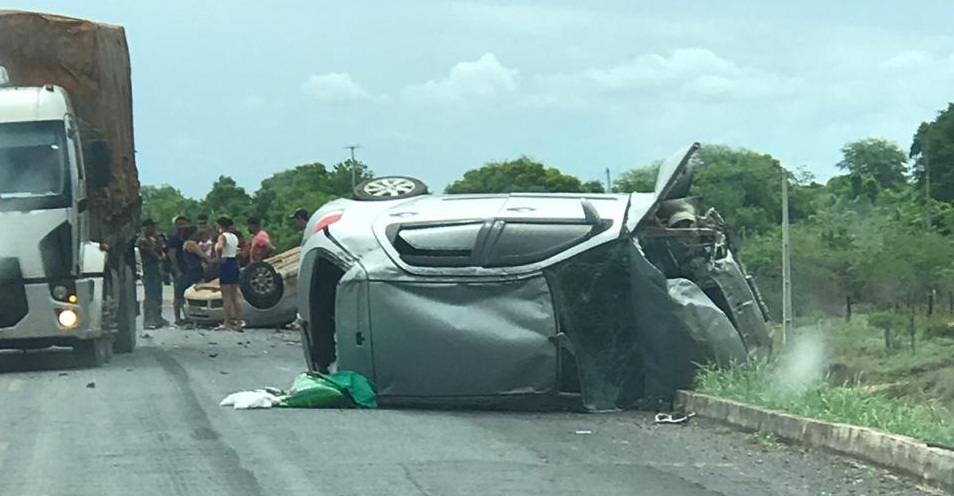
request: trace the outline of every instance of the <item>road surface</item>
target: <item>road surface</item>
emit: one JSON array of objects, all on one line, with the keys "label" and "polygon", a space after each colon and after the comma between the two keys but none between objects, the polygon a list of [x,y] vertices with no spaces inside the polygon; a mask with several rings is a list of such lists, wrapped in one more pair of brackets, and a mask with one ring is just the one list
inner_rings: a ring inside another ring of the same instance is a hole
[{"label": "road surface", "polygon": [[42,496],[181,495],[185,496],[332,495],[656,495],[675,496],[730,495],[923,495],[910,483],[827,455],[753,441],[752,437],[693,420],[688,426],[653,426],[650,413],[631,413],[603,415],[559,413],[447,412],[403,410],[305,410],[283,409],[239,411],[217,405],[229,392],[271,385],[288,388],[304,364],[295,333],[253,329],[244,333],[170,330],[150,331],[135,354],[118,356],[104,369],[75,369],[67,349],[0,357],[0,494]]}]

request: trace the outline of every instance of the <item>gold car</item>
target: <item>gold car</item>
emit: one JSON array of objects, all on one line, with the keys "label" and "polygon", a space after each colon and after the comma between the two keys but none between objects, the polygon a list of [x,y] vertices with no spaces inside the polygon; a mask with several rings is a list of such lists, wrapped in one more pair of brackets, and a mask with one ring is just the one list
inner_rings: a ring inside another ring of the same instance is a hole
[{"label": "gold car", "polygon": [[[243,317],[250,327],[280,327],[295,321],[297,314],[297,305],[296,298],[298,265],[301,248],[296,247],[287,251],[258,262],[252,263],[241,269],[240,286],[243,297],[242,306]],[[224,310],[219,280],[215,279],[210,281],[196,284],[186,290],[184,310],[186,320],[198,325],[209,325],[223,322]]]}]

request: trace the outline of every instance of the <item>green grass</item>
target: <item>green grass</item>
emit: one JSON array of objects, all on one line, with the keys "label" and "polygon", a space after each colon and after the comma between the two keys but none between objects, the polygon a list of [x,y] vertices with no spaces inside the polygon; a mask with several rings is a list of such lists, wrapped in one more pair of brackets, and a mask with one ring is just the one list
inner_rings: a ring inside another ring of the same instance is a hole
[{"label": "green grass", "polygon": [[799,375],[788,368],[786,361],[775,358],[761,358],[724,369],[704,368],[697,377],[697,391],[762,407],[826,421],[865,426],[912,437],[924,441],[954,446],[954,419],[949,408],[936,402],[914,402],[903,399],[891,398],[880,392],[865,392],[861,387],[830,384],[824,375],[816,374],[803,380],[792,381]]}]

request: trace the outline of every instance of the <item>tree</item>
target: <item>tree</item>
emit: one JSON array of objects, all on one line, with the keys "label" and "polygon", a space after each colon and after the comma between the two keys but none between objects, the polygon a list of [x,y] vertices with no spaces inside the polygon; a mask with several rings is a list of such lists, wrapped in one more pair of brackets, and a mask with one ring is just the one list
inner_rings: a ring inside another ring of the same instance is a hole
[{"label": "tree", "polygon": [[581,188],[581,192],[586,193],[606,193],[605,187],[601,181],[595,180],[582,183]]},{"label": "tree", "polygon": [[[770,155],[744,149],[735,149],[721,145],[708,145],[702,147],[692,159],[693,175],[691,194],[700,198],[704,205],[716,208],[724,217],[728,223],[744,237],[759,232],[764,232],[781,223],[781,191],[783,179],[794,183],[795,177],[791,172],[782,167],[779,161]],[[791,221],[796,221],[808,215],[812,189],[794,184],[790,188],[789,208]]]},{"label": "tree", "polygon": [[211,189],[204,199],[204,205],[208,210],[208,214],[213,222],[217,216],[229,216],[239,224],[254,211],[252,200],[243,187],[238,186],[234,179],[228,176],[221,176],[213,184]]},{"label": "tree", "polygon": [[662,161],[658,160],[648,166],[629,170],[619,175],[614,182],[613,187],[614,191],[622,193],[643,192],[654,192],[655,184]]},{"label": "tree", "polygon": [[182,214],[194,219],[203,208],[198,201],[186,197],[177,189],[169,185],[165,184],[158,186],[143,185],[141,189],[141,194],[143,202],[143,219],[150,218],[158,223],[160,230],[172,230],[172,219],[176,216]]},{"label": "tree", "polygon": [[903,151],[894,142],[879,138],[868,138],[847,144],[842,148],[843,158],[837,165],[840,169],[848,171],[851,175],[859,177],[869,176],[883,189],[892,189],[896,190],[905,184],[907,157]]},{"label": "tree", "polygon": [[321,190],[327,193],[339,197],[351,197],[353,189],[352,182],[354,179],[354,185],[360,184],[361,182],[374,177],[374,173],[369,169],[367,165],[357,160],[348,159],[333,166],[332,170],[326,175],[326,182]]},{"label": "tree", "polygon": [[[548,167],[526,156],[522,156],[518,159],[500,162],[491,162],[479,168],[467,171],[462,179],[456,181],[447,187],[445,191],[452,194],[461,193],[500,193],[523,192],[568,192],[573,193],[588,192],[581,181],[576,177],[564,174],[556,168]],[[595,186],[591,183],[586,183],[591,190]]]},{"label": "tree", "polygon": [[925,186],[926,170],[929,170],[930,180],[930,197],[947,202],[954,201],[954,103],[950,103],[946,109],[940,112],[935,120],[930,122],[922,122],[914,136],[909,156],[914,159],[913,176],[919,188],[923,191]]}]

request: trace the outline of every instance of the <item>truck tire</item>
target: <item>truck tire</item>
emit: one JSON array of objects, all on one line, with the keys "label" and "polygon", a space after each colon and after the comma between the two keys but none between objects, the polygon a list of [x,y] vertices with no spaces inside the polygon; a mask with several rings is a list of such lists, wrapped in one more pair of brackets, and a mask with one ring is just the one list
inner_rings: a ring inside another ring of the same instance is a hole
[{"label": "truck tire", "polygon": [[270,264],[261,261],[252,263],[242,269],[240,276],[240,288],[243,296],[248,303],[255,308],[262,310],[274,307],[281,301],[284,293],[284,282],[281,276]]},{"label": "truck tire", "polygon": [[135,349],[137,342],[137,307],[135,282],[127,266],[122,266],[117,273],[119,297],[117,312],[117,329],[112,348],[116,354],[130,353]]},{"label": "truck tire", "polygon": [[109,362],[113,354],[109,351],[110,343],[107,336],[103,336],[98,338],[80,341],[73,345],[73,351],[82,366],[98,368]]},{"label": "truck tire", "polygon": [[427,186],[421,181],[415,178],[403,176],[385,176],[364,181],[356,186],[353,191],[355,200],[364,201],[383,201],[407,198],[422,195],[427,193]]}]

